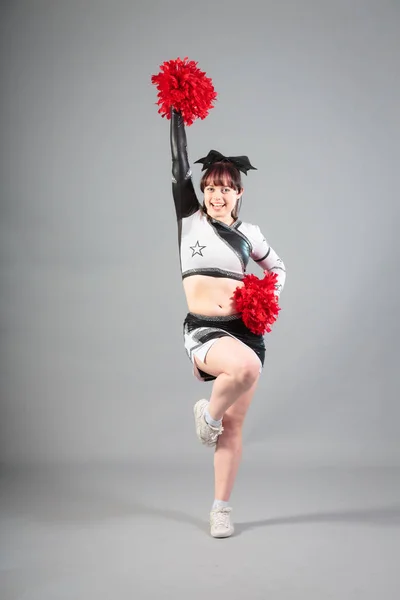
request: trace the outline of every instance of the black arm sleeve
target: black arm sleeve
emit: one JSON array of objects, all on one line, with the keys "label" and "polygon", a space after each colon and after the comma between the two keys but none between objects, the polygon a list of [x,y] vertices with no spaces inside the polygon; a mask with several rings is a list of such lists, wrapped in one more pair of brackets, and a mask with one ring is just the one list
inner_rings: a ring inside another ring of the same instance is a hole
[{"label": "black arm sleeve", "polygon": [[171,144],[172,166],[172,190],[175,206],[177,218],[179,220],[196,212],[200,207],[194,188],[191,176],[191,170],[187,153],[187,144],[185,128],[183,119],[180,113],[172,109],[171,114],[170,139]]}]

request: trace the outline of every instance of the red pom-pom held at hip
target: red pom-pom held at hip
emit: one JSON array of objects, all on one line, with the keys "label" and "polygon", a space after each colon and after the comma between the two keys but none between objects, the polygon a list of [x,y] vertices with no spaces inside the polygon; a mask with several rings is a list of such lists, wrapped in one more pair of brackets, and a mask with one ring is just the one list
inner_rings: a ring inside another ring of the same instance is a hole
[{"label": "red pom-pom held at hip", "polygon": [[243,280],[244,285],[235,289],[233,296],[236,308],[241,315],[244,323],[253,333],[260,334],[264,334],[271,331],[271,327],[277,319],[280,309],[275,287],[278,274],[265,271],[263,280],[252,274],[246,275]]}]

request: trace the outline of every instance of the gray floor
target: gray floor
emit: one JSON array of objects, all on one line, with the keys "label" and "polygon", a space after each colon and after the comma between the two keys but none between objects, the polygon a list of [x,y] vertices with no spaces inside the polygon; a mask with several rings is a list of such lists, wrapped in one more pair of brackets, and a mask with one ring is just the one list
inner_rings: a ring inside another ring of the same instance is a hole
[{"label": "gray floor", "polygon": [[174,469],[127,465],[96,467],[71,467],[1,470],[0,489],[1,497],[0,538],[1,600],[140,600],[164,598],[207,599],[340,600],[359,598],[365,600],[399,600],[400,594],[400,468],[314,469],[258,467],[243,464],[233,499],[236,533],[231,539],[215,540],[208,535],[207,520],[211,495],[211,469],[192,465]]}]

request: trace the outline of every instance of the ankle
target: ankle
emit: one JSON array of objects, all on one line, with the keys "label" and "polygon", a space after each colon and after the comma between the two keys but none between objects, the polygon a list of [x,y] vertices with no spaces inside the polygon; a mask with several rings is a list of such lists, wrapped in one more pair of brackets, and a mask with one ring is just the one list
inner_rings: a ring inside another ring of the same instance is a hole
[{"label": "ankle", "polygon": [[217,419],[212,416],[209,411],[207,407],[204,413],[204,417],[206,421],[211,427],[215,427],[216,428],[220,427],[222,423],[222,419]]},{"label": "ankle", "polygon": [[224,508],[227,508],[229,505],[229,501],[219,500],[220,499],[215,499],[212,506],[212,510],[216,510]]}]

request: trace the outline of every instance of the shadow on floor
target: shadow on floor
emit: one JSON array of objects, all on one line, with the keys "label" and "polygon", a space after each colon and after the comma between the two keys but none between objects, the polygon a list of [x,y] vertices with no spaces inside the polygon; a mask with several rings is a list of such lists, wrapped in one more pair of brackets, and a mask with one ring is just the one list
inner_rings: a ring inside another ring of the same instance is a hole
[{"label": "shadow on floor", "polygon": [[[3,498],[2,507],[2,515],[6,518],[23,518],[74,526],[81,523],[99,522],[108,519],[135,519],[141,515],[159,518],[182,523],[198,528],[203,531],[208,531],[207,514],[202,513],[200,519],[185,511],[162,507],[163,498],[158,491],[151,503],[138,496],[138,489],[134,477],[104,478],[92,479],[84,477],[79,480],[75,478],[37,477],[4,481],[1,489]],[[287,525],[298,525],[314,523],[344,523],[361,524],[366,526],[395,527],[400,526],[400,503],[396,501],[392,504],[366,508],[324,511],[273,517],[247,522],[235,522],[235,529],[237,534],[260,528]],[[154,506],[157,501],[162,506]],[[192,511],[196,514],[195,506]],[[122,480],[126,485],[121,485]]]},{"label": "shadow on floor", "polygon": [[244,522],[235,524],[235,529],[237,533],[262,527],[269,527],[283,525],[292,525],[314,523],[357,523],[370,526],[400,526],[400,505],[394,505],[365,509],[355,509],[351,510],[314,513],[307,513],[300,515],[292,515],[249,522]]}]

